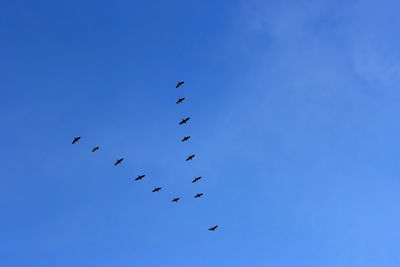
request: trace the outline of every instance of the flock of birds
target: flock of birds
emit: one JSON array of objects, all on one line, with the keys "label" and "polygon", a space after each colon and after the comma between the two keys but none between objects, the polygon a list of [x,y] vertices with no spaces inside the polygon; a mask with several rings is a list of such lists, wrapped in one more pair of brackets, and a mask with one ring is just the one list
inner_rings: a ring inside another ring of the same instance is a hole
[{"label": "flock of birds", "polygon": [[[179,122],[179,126],[187,123],[190,119],[190,117],[188,117],[183,119]],[[147,175],[143,174],[142,175],[138,175],[135,179],[135,181],[138,181],[143,179],[143,178]],[[119,158],[114,164],[114,166],[121,164],[124,159],[125,158]],[[79,137],[74,137],[72,144],[74,144],[80,140],[82,136],[77,136]],[[195,154],[194,154],[187,156],[186,161],[188,161],[192,160],[195,156]],[[181,142],[185,142],[189,140],[192,136],[185,136],[181,141]],[[176,104],[182,103],[185,99],[185,97],[182,97],[177,100]],[[156,192],[160,191],[163,187],[155,187],[152,191],[152,192]],[[216,225],[211,227],[207,230],[211,231],[215,231],[218,226],[219,225]],[[170,201],[177,203],[180,199],[179,197],[175,197]],[[184,81],[181,81],[177,83],[176,88],[178,88],[184,84]],[[192,181],[192,183],[196,183],[198,181],[203,177],[199,176]],[[204,194],[202,193],[198,193],[193,197],[195,198],[199,198]],[[99,150],[99,146],[97,146],[92,149],[92,152],[97,152],[95,151]]]}]

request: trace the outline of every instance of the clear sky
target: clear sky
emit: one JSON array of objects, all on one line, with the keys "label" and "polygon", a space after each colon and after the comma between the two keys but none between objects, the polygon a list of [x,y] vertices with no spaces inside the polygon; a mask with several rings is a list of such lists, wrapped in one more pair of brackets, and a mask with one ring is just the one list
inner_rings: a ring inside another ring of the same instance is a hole
[{"label": "clear sky", "polygon": [[[16,1],[0,2],[0,130],[1,144],[0,163],[0,266],[184,266],[307,266],[327,267],[334,266],[400,266],[400,166],[399,162],[400,68],[400,1],[264,1],[260,0],[166,1]],[[186,126],[178,126],[179,120],[187,116],[192,118]],[[179,141],[185,134],[193,136],[186,144]],[[147,175],[141,182],[133,182],[136,176],[143,173]],[[192,162],[185,162],[186,155],[197,154]],[[126,160],[115,168],[113,164],[121,156]],[[83,136],[77,144],[71,145],[74,136]],[[220,226],[214,233],[206,229],[216,224]],[[175,83],[185,80],[185,85],[176,90]],[[174,104],[179,97],[187,97],[181,105]],[[190,183],[195,176],[203,177],[197,184]],[[157,186],[164,187],[157,194],[150,191]],[[195,193],[205,193],[201,199],[192,198]],[[171,203],[172,197],[181,197],[180,203]],[[96,145],[101,147],[96,153],[89,152]]]}]

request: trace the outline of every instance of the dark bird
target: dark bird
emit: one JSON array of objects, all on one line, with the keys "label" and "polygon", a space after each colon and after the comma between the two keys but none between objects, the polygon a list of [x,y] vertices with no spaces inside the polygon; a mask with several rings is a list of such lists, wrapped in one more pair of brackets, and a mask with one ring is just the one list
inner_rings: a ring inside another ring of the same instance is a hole
[{"label": "dark bird", "polygon": [[186,117],[188,118],[182,119],[179,123],[179,125],[186,124],[186,123],[190,118],[191,117]]},{"label": "dark bird", "polygon": [[170,202],[176,202],[177,203],[180,198],[175,198]]},{"label": "dark bird", "polygon": [[145,176],[146,175],[138,175],[138,177],[134,180],[137,181],[143,179]]},{"label": "dark bird", "polygon": [[115,166],[121,163],[124,159],[125,158],[120,158],[122,159],[118,159],[114,164],[114,166]]},{"label": "dark bird", "polygon": [[179,98],[177,102],[175,103],[177,104],[181,103],[181,101],[182,103],[185,98],[184,96],[183,98]]},{"label": "dark bird", "polygon": [[191,182],[194,183],[201,179],[201,176],[197,177]]},{"label": "dark bird", "polygon": [[215,225],[215,226],[208,229],[210,231],[215,231],[215,230],[218,226],[219,225]]},{"label": "dark bird", "polygon": [[97,151],[99,148],[98,146],[97,146],[93,148],[92,151],[93,152]]},{"label": "dark bird", "polygon": [[193,159],[195,155],[194,154],[189,156],[188,156],[186,160],[187,161],[192,160]]},{"label": "dark bird", "polygon": [[156,188],[151,191],[153,192],[157,192],[161,190],[161,187],[156,187]]},{"label": "dark bird", "polygon": [[184,84],[184,81],[180,81],[182,82],[178,82],[176,86],[176,88],[177,88]]},{"label": "dark bird", "polygon": [[180,141],[184,142],[187,141],[190,137],[191,136],[186,136]]},{"label": "dark bird", "polygon": [[202,196],[203,194],[204,193],[199,193],[195,195],[194,198],[198,198]]},{"label": "dark bird", "polygon": [[72,144],[74,144],[81,139],[80,135],[79,137],[74,137],[73,142],[72,140]]}]

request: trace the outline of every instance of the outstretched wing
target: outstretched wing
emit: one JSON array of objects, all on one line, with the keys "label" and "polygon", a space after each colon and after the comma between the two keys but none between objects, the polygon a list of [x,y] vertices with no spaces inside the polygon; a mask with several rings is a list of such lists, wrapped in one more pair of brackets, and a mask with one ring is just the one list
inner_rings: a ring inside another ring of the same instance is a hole
[{"label": "outstretched wing", "polygon": [[180,87],[184,82],[185,81],[180,81],[182,82],[178,82],[176,86],[176,88]]},{"label": "outstretched wing", "polygon": [[196,177],[192,182],[192,183],[196,182],[201,179],[201,175],[200,177]]},{"label": "outstretched wing", "polygon": [[219,226],[217,225],[215,225],[215,226],[208,229],[208,230],[213,231]]}]

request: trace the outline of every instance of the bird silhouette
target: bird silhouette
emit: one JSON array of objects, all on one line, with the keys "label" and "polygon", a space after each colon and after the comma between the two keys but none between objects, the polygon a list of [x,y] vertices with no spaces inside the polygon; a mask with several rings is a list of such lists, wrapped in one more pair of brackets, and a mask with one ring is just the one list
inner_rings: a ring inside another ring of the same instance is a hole
[{"label": "bird silhouette", "polygon": [[210,231],[215,231],[215,230],[218,226],[219,225],[215,225],[215,226],[208,229]]},{"label": "bird silhouette", "polygon": [[161,187],[156,187],[156,188],[151,191],[153,192],[157,192],[161,190]]},{"label": "bird silhouette", "polygon": [[93,152],[97,151],[99,148],[99,146],[97,146],[93,148],[92,151]]},{"label": "bird silhouette", "polygon": [[72,140],[72,144],[74,144],[80,140],[81,138],[79,135],[78,137],[74,137],[73,142]]},{"label": "bird silhouette", "polygon": [[186,158],[186,161],[192,160],[195,156],[194,154],[189,156]]},{"label": "bird silhouette", "polygon": [[134,180],[137,181],[142,179],[147,175],[138,175],[138,177]]},{"label": "bird silhouette", "polygon": [[198,198],[202,196],[203,194],[204,193],[199,193],[195,195],[194,198]]},{"label": "bird silhouette", "polygon": [[114,166],[116,166],[121,163],[124,159],[125,158],[121,158],[117,160],[114,164]]},{"label": "bird silhouette", "polygon": [[186,136],[180,141],[184,142],[187,141],[190,137],[191,136]]},{"label": "bird silhouette", "polygon": [[191,182],[194,183],[201,179],[201,176],[194,178],[195,179]]},{"label": "bird silhouette", "polygon": [[170,202],[176,202],[177,203],[180,198],[175,198]]},{"label": "bird silhouette", "polygon": [[184,83],[184,81],[180,81],[182,82],[178,82],[176,86],[176,88],[177,88],[183,85]]},{"label": "bird silhouette", "polygon": [[186,124],[187,122],[190,118],[191,117],[186,117],[188,118],[182,119],[179,123],[179,125]]},{"label": "bird silhouette", "polygon": [[175,103],[177,104],[181,103],[181,101],[182,103],[185,98],[184,96],[183,98],[179,98],[177,102]]}]

